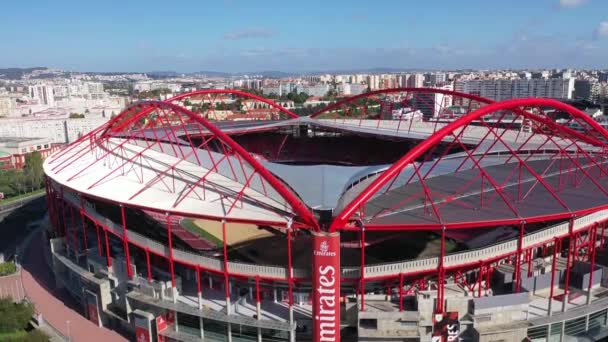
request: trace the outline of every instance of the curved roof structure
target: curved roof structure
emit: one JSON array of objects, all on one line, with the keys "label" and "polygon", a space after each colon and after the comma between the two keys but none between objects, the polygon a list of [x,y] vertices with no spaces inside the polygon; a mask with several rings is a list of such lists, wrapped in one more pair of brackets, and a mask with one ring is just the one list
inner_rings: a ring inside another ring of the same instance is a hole
[{"label": "curved roof structure", "polygon": [[[518,99],[491,104],[451,122],[412,149],[400,160],[361,189],[336,216],[331,228],[337,230],[348,226],[350,220],[361,220],[369,229],[458,228],[487,226],[566,218],[606,208],[608,204],[606,153],[608,134],[599,124],[580,111],[559,101],[546,99]],[[452,146],[458,146],[464,150],[458,159],[445,155],[416,161],[447,139]],[[474,148],[467,147],[462,137],[480,129],[486,132]],[[548,107],[569,115],[565,125],[556,123],[544,114]],[[525,123],[519,131],[511,130],[508,124],[518,118]],[[432,172],[439,164],[450,171],[438,175]],[[490,123],[484,119],[499,112],[499,119]],[[576,123],[577,131],[568,127],[568,123]]]},{"label": "curved roof structure", "polygon": [[[254,158],[228,136],[204,118],[182,107],[165,102],[152,101],[137,104],[128,108],[114,120],[74,142],[65,150],[50,157],[45,163],[45,173],[63,185],[93,197],[104,198],[137,207],[210,218],[284,225],[293,218],[296,224],[311,228],[316,228],[316,221],[307,206]],[[205,139],[194,141],[186,131],[196,130]]]},{"label": "curved roof structure", "polygon": [[[334,214],[331,230],[351,229],[354,221],[360,221],[370,229],[382,230],[409,229],[468,228],[563,218],[606,208],[608,170],[605,159],[607,132],[585,114],[561,102],[543,99],[512,100],[496,103],[476,96],[438,89],[397,88],[363,94],[332,104],[311,117],[301,118],[271,101],[244,92],[229,90],[206,90],[177,96],[164,102],[148,101],[131,106],[118,116],[47,159],[44,166],[47,175],[67,187],[95,198],[108,199],[125,205],[195,217],[283,226],[293,223],[294,227],[316,229],[320,226],[315,209],[332,209]],[[234,140],[231,135],[285,129],[296,125],[325,131],[379,137],[388,140],[408,139],[419,143],[394,164],[346,168],[317,165],[312,167],[281,165],[259,160]],[[254,121],[225,121],[226,112],[248,113],[246,108],[267,109],[268,117]],[[425,110],[426,105],[434,107],[433,121],[407,114]],[[561,114],[560,124],[547,112],[548,108]],[[440,103],[432,103],[430,94],[440,96]]]}]

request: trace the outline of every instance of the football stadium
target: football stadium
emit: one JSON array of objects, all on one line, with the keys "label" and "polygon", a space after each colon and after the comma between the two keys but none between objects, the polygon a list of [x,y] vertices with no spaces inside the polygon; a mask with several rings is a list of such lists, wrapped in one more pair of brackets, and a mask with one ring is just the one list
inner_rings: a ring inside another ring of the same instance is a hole
[{"label": "football stadium", "polygon": [[165,101],[146,101],[132,104],[107,122],[44,160],[50,221],[45,237],[57,286],[64,288],[82,305],[82,312],[90,321],[141,341],[556,341],[580,338],[599,339],[607,335],[608,288],[605,271],[605,223],[608,218],[608,131],[584,112],[556,100],[537,98],[494,101],[473,95],[432,88],[398,88],[381,90],[321,103],[311,116],[298,116],[283,103],[238,90],[210,89],[180,95]]}]

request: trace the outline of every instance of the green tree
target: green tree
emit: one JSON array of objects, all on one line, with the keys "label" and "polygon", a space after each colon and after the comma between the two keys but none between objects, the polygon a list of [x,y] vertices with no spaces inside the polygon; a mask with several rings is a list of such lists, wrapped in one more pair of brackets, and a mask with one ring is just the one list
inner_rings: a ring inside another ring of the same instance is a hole
[{"label": "green tree", "polygon": [[32,330],[30,331],[29,331],[25,338],[25,342],[47,342],[49,341],[49,337],[43,332],[39,330]]},{"label": "green tree", "polygon": [[27,179],[32,186],[32,190],[40,188],[42,186],[43,176],[43,162],[41,154],[37,151],[28,154],[25,158],[25,167],[24,171]]},{"label": "green tree", "polygon": [[31,318],[34,312],[34,308],[32,304],[26,303],[13,303],[12,299],[6,298],[0,300],[0,333],[8,333],[26,329]]}]

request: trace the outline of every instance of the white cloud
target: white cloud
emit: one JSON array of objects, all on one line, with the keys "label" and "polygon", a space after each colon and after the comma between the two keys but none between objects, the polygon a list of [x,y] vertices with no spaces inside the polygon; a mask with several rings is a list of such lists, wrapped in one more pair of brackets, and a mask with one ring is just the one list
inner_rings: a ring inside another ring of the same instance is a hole
[{"label": "white cloud", "polygon": [[236,40],[256,38],[266,38],[270,37],[275,33],[270,30],[266,28],[262,27],[251,27],[225,32],[223,36],[226,40]]},{"label": "white cloud", "polygon": [[594,34],[594,38],[608,38],[608,21],[603,21],[605,22],[601,22],[598,27],[595,31]]},{"label": "white cloud", "polygon": [[574,8],[582,5],[586,3],[588,1],[586,0],[560,0],[559,2],[559,6],[562,8]]}]

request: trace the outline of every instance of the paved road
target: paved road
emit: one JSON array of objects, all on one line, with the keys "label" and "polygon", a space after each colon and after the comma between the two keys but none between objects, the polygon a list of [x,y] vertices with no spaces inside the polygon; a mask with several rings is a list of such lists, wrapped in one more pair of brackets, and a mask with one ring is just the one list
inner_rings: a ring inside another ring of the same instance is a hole
[{"label": "paved road", "polygon": [[19,274],[1,277],[0,278],[0,298],[12,298],[17,301],[21,301],[25,296],[21,281],[21,278]]},{"label": "paved road", "polygon": [[21,276],[26,295],[35,305],[36,309],[46,321],[66,336],[68,336],[68,326],[67,321],[69,321],[70,336],[72,341],[95,342],[104,342],[127,341],[124,337],[110,330],[96,326],[79,313],[82,309],[65,291],[57,291],[54,286],[55,282],[49,268],[46,264],[42,252],[42,237],[37,233],[25,251]]},{"label": "paved road", "polygon": [[10,256],[15,252],[15,248],[25,237],[30,232],[26,228],[28,223],[41,219],[44,215],[46,211],[46,202],[45,198],[40,198],[34,200],[19,208],[9,213],[5,212],[0,212],[0,232],[2,233],[2,237],[0,240],[0,253],[4,253],[5,256]]}]

